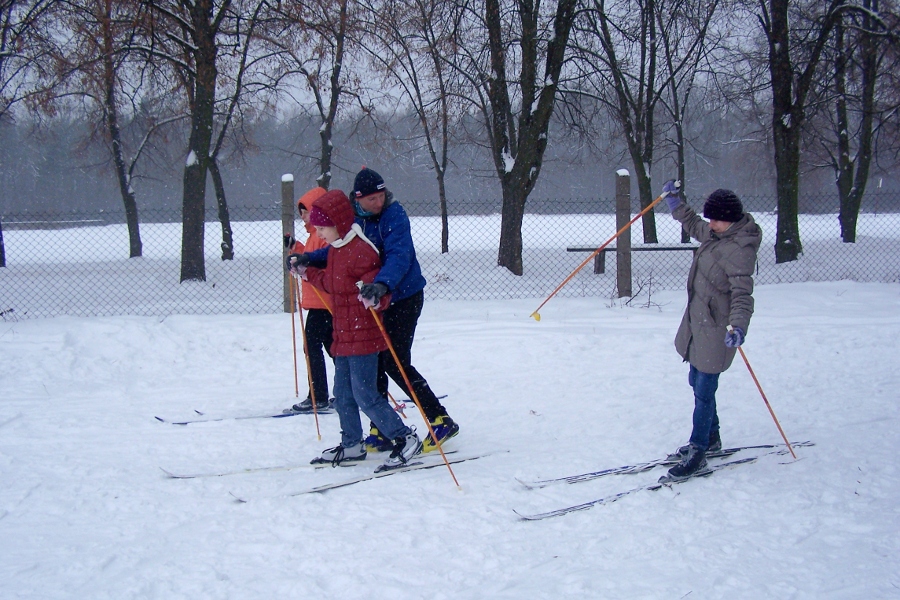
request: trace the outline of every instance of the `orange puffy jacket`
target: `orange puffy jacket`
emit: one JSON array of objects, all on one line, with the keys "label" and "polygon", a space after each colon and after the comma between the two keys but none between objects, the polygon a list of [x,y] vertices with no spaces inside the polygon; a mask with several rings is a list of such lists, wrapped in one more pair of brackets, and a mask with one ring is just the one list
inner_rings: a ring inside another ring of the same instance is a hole
[{"label": "orange puffy jacket", "polygon": [[[306,281],[301,281],[301,307],[305,309],[325,309],[331,311],[331,301],[328,294],[322,290],[317,289]],[[290,253],[298,253],[311,252],[326,247],[328,244],[318,236],[313,225],[306,224],[305,228],[309,235],[305,243],[296,241],[290,249]],[[315,187],[303,194],[298,201],[298,211],[300,203],[309,211],[312,207],[313,203],[328,192],[323,188]]]}]

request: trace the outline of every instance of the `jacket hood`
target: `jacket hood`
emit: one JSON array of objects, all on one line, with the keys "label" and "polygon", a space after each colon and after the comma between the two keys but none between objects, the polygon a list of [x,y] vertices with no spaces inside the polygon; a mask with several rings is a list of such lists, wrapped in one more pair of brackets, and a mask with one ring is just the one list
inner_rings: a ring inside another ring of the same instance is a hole
[{"label": "jacket hood", "polygon": [[759,249],[762,239],[762,231],[753,218],[749,213],[744,213],[740,220],[734,223],[727,231],[714,235],[720,239],[733,238],[735,242],[742,246],[750,246]]},{"label": "jacket hood", "polygon": [[343,191],[336,189],[328,192],[314,202],[314,206],[316,206],[333,222],[339,234],[342,238],[348,234],[354,222],[354,210],[349,199]]}]

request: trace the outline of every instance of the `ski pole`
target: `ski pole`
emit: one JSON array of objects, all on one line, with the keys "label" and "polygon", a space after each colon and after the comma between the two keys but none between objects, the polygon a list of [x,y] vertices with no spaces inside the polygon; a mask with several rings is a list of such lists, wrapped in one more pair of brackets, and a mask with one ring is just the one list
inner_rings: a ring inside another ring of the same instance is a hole
[{"label": "ski pole", "polygon": [[[389,336],[386,331],[380,317],[373,306],[368,307],[383,337],[405,382],[410,393],[410,396],[414,401],[421,415],[432,438],[436,443],[438,449],[448,469],[455,484],[460,487],[457,479],[443,450],[441,442],[438,439],[429,421],[426,416],[416,393],[408,378],[407,374],[394,348]],[[364,284],[360,280],[357,285],[360,289]]]},{"label": "ski pole", "polygon": [[[390,393],[389,391],[387,394],[389,399],[394,406],[394,410],[397,412],[405,419],[407,418],[401,407]],[[327,302],[322,295],[315,286],[312,286],[313,291],[314,291],[322,303],[326,308],[329,312],[333,314],[333,312]]]},{"label": "ski pole", "polygon": [[317,412],[317,406],[312,378],[311,369],[309,358],[307,338],[305,332],[305,325],[302,310],[302,293],[300,290],[300,279],[294,278],[298,289],[297,298],[297,306],[300,317],[301,330],[304,354],[307,370],[307,377],[314,418],[318,440],[321,441],[321,436]]},{"label": "ski pole", "polygon": [[539,312],[542,307],[566,285],[573,277],[608,245],[617,238],[633,224],[638,219],[648,212],[669,194],[665,192],[657,198],[636,215],[610,238],[592,253],[567,277],[552,292],[538,307],[530,316],[539,322],[541,318]]},{"label": "ski pole", "polygon": [[297,304],[295,298],[296,297],[293,277],[292,276],[290,284],[291,316],[292,342],[293,352],[293,366],[295,389],[295,398],[299,398],[298,370],[297,365],[297,348],[295,319],[294,309]]},{"label": "ski pole", "polygon": [[[786,444],[793,458],[798,459],[775,414],[765,394],[762,389],[756,376],[750,364],[742,347],[740,346],[736,346],[741,355],[755,384],[763,399],[767,408],[775,423],[778,430]],[[727,327],[728,331],[732,331],[733,329],[730,323]]]}]

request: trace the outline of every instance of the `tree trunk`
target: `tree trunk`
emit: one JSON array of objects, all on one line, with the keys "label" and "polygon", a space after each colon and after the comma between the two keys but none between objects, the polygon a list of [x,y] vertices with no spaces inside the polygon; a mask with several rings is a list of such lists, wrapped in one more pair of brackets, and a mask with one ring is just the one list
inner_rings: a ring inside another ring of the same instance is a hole
[{"label": "tree trunk", "polygon": [[[638,182],[639,198],[640,206],[642,210],[651,204],[653,200],[653,192],[651,188],[651,182],[649,174],[640,169],[636,173]],[[643,241],[646,244],[653,244],[658,243],[658,238],[655,217],[655,209],[649,211],[642,217]]]},{"label": "tree trunk", "polygon": [[320,130],[321,147],[320,158],[320,173],[316,180],[317,185],[327,190],[330,186],[331,176],[331,165],[333,150],[333,146],[331,141],[332,131],[332,124],[329,122],[325,122]]},{"label": "tree trunk", "polygon": [[769,36],[771,81],[773,93],[773,114],[772,118],[775,166],[776,170],[777,222],[775,248],[776,264],[797,260],[802,250],[799,233],[798,212],[799,177],[799,139],[802,108],[794,105],[794,77],[790,54],[790,36],[788,16],[788,0],[771,0],[771,32]]},{"label": "tree trunk", "polygon": [[[858,47],[861,54],[859,62],[862,80],[861,105],[862,117],[859,128],[859,139],[856,159],[851,161],[849,140],[847,135],[848,127],[845,81],[846,74],[845,67],[848,58],[843,40],[843,28],[840,21],[835,25],[839,52],[835,72],[835,80],[838,87],[838,118],[839,136],[837,185],[840,199],[839,219],[843,243],[854,243],[860,207],[865,191],[872,159],[875,91],[878,63],[876,43],[872,31],[874,20],[867,14],[863,14],[863,27],[859,30],[860,42]],[[878,0],[864,0],[863,5],[865,9],[878,12]]]},{"label": "tree trunk", "polygon": [[[485,11],[492,77],[487,77],[490,109],[489,127],[494,165],[501,184],[503,203],[501,214],[501,234],[497,263],[519,277],[523,274],[522,247],[522,226],[526,201],[539,176],[546,147],[550,120],[553,112],[561,70],[565,60],[568,41],[575,15],[576,0],[559,0],[556,5],[552,35],[543,49],[537,27],[540,7],[538,3],[521,2],[517,5],[516,14],[520,27],[517,41],[509,40],[499,0],[486,0]],[[516,46],[521,54],[518,63],[520,70],[515,78],[521,95],[516,119],[507,78],[507,56],[513,53],[508,46]],[[538,81],[538,66],[543,63],[543,77]]]},{"label": "tree trunk", "polygon": [[503,201],[501,213],[501,231],[498,255],[498,265],[506,268],[515,275],[520,276],[524,274],[522,255],[522,226],[527,195],[524,191],[511,184],[502,185]]},{"label": "tree trunk", "polygon": [[767,13],[762,20],[769,44],[769,63],[773,101],[772,123],[776,173],[776,187],[778,214],[775,247],[776,264],[797,260],[802,252],[799,230],[799,184],[800,140],[806,109],[807,98],[822,51],[834,26],[844,0],[831,0],[818,29],[804,35],[809,41],[806,66],[795,73],[791,55],[791,35],[789,13],[790,0],[769,0]]},{"label": "tree trunk", "polygon": [[[799,228],[799,129],[784,125],[784,118],[773,119],[775,155],[777,207],[777,220],[775,250],[776,264],[794,261],[798,259],[802,251]],[[781,116],[786,118],[790,113]]]},{"label": "tree trunk", "polygon": [[6,266],[5,249],[5,245],[3,237],[2,223],[2,219],[0,219],[0,268],[5,268]]},{"label": "tree trunk", "polygon": [[192,23],[197,29],[198,48],[193,52],[196,60],[196,76],[194,80],[194,102],[192,107],[189,149],[183,176],[183,204],[181,282],[191,280],[206,281],[204,249],[205,203],[206,184],[213,125],[213,114],[217,74],[215,34],[209,18],[212,7],[211,0],[202,0],[191,4]]},{"label": "tree trunk", "polygon": [[103,81],[105,91],[105,116],[110,137],[116,173],[123,202],[129,236],[129,258],[142,257],[142,244],[140,233],[138,210],[125,159],[118,120],[118,110],[115,92],[116,74],[113,58],[115,50],[111,26],[111,16],[112,4],[111,0],[106,0],[103,16],[99,19],[102,27],[104,76]]},{"label": "tree trunk", "polygon": [[441,224],[441,253],[445,254],[449,252],[449,232],[448,209],[446,194],[446,189],[444,173],[440,171],[437,171]]},{"label": "tree trunk", "polygon": [[218,216],[222,230],[222,244],[221,242],[222,255],[221,260],[233,260],[234,256],[233,239],[233,232],[231,227],[230,218],[224,187],[220,171],[216,159],[211,159],[209,165],[209,170],[213,180],[217,203],[218,211]]}]

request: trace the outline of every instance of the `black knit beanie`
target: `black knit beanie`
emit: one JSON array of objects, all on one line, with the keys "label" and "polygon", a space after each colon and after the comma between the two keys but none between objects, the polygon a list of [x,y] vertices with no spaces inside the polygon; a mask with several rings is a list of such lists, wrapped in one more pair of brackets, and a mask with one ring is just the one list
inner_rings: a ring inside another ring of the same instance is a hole
[{"label": "black knit beanie", "polygon": [[736,222],[740,220],[743,215],[743,207],[739,199],[733,191],[725,189],[717,189],[709,195],[705,203],[703,211],[703,215],[706,219],[730,222]]},{"label": "black knit beanie", "polygon": [[382,177],[375,171],[366,167],[364,167],[357,175],[354,182],[352,198],[361,198],[385,190],[385,183]]}]

